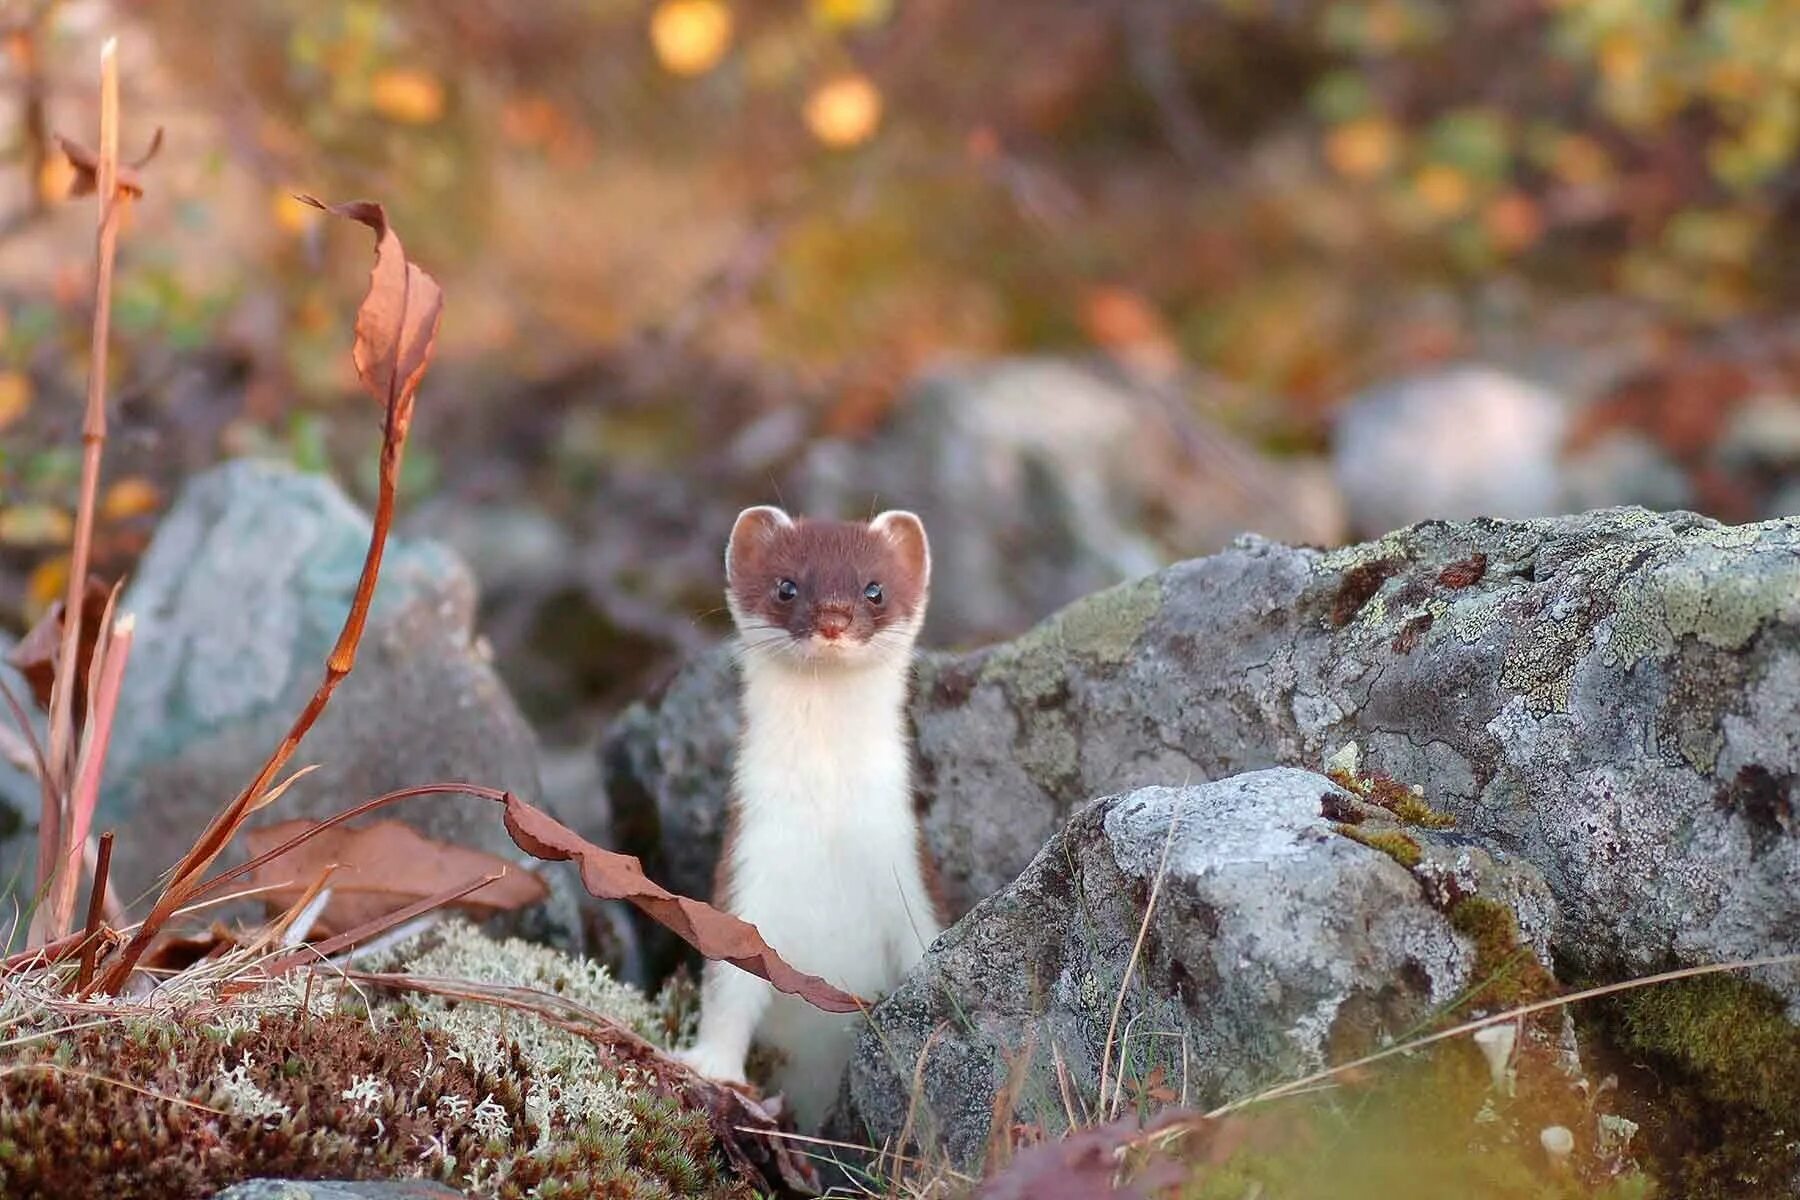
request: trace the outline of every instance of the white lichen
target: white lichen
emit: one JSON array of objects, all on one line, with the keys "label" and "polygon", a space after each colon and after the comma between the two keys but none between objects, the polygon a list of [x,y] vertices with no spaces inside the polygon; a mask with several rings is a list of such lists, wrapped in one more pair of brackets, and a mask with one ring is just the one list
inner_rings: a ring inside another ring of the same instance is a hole
[{"label": "white lichen", "polygon": [[[631,1124],[628,1097],[633,1084],[603,1059],[590,1041],[556,1026],[494,1005],[471,1003],[454,1004],[439,996],[421,995],[408,1001],[420,1024],[443,1034],[453,1045],[447,1056],[477,1072],[507,1073],[511,1048],[516,1046],[531,1070],[524,1103],[540,1145],[565,1123],[595,1122],[620,1130]],[[651,1037],[658,1030],[656,1010],[641,993],[613,979],[603,966],[517,939],[491,940],[465,921],[446,923],[416,943],[395,950],[400,968],[415,975],[528,988],[552,994]],[[504,1114],[488,1100],[494,1118],[504,1121]]]},{"label": "white lichen", "polygon": [[291,1116],[291,1109],[261,1089],[249,1076],[254,1064],[253,1056],[247,1051],[238,1065],[227,1071],[222,1062],[217,1069],[215,1084],[227,1107],[236,1114],[253,1119],[277,1121]]},{"label": "white lichen", "polygon": [[353,1077],[351,1085],[341,1093],[341,1098],[355,1106],[360,1111],[367,1113],[375,1111],[384,1101],[388,1092],[387,1085],[376,1075],[369,1074]]}]

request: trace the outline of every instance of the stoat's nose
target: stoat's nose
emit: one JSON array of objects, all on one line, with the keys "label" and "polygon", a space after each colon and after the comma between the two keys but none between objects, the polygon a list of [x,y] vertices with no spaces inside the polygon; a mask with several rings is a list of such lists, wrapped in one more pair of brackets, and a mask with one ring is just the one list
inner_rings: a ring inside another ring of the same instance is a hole
[{"label": "stoat's nose", "polygon": [[815,631],[825,639],[834,641],[840,638],[848,629],[852,620],[852,614],[846,609],[834,607],[830,608],[821,608],[815,613],[814,624]]}]

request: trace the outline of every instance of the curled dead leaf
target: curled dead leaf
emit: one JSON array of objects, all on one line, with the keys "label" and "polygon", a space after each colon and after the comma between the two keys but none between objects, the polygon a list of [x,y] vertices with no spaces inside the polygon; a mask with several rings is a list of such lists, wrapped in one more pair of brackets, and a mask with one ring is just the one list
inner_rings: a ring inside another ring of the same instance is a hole
[{"label": "curled dead leaf", "polygon": [[540,810],[508,793],[504,797],[506,827],[514,842],[532,856],[548,861],[575,861],[585,888],[597,898],[626,900],[682,938],[708,958],[725,961],[768,980],[776,989],[799,997],[827,1012],[855,1012],[867,1007],[861,999],[788,964],[764,940],[753,925],[708,904],[672,893],[647,878],[637,857],[602,849],[588,842]]},{"label": "curled dead leaf", "polygon": [[[55,677],[63,624],[63,603],[57,600],[7,655],[7,660],[26,680],[37,703],[47,710]],[[112,591],[97,578],[90,577],[83,592],[82,603],[81,636],[77,654],[75,693],[73,697],[73,713],[85,713],[89,667]]]},{"label": "curled dead leaf", "polygon": [[[98,185],[99,157],[97,153],[73,139],[58,134],[56,139],[73,170],[67,193],[72,196],[83,196],[94,193]],[[158,126],[146,151],[132,162],[118,164],[117,191],[135,198],[143,197],[142,169],[159,153],[163,143],[164,131]]]},{"label": "curled dead leaf", "polygon": [[443,312],[443,293],[433,277],[407,259],[402,243],[388,222],[383,205],[367,200],[330,205],[307,194],[296,199],[323,211],[367,225],[376,236],[376,256],[369,287],[356,317],[353,359],[360,380],[382,408],[393,410],[403,422],[410,413],[410,401],[430,361]]},{"label": "curled dead leaf", "polygon": [[[366,826],[330,828],[259,867],[249,875],[252,886],[274,888],[260,897],[273,913],[286,909],[308,890],[321,873],[336,868],[331,879],[332,897],[313,925],[316,932],[329,935],[364,924],[474,878],[498,875],[493,881],[460,898],[456,906],[480,916],[522,908],[543,900],[549,891],[534,873],[491,853],[429,839],[400,820],[382,820]],[[246,832],[247,852],[256,857],[318,823],[300,818]]]}]

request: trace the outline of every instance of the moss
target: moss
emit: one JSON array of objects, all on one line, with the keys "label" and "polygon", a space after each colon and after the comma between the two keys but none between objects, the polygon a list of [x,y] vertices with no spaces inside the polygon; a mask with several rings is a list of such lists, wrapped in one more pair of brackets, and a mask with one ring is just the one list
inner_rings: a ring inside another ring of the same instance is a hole
[{"label": "moss", "polygon": [[1430,806],[1419,791],[1379,772],[1362,775],[1340,767],[1327,767],[1327,778],[1365,801],[1387,811],[1404,824],[1430,829],[1446,829],[1454,826],[1455,818]]},{"label": "moss", "polygon": [[1452,590],[1459,590],[1474,586],[1485,578],[1489,565],[1489,557],[1486,553],[1478,552],[1468,558],[1451,564],[1442,569],[1437,578],[1439,585]]},{"label": "moss", "polygon": [[1800,1125],[1800,1029],[1787,1018],[1783,1002],[1774,992],[1735,975],[1722,973],[1634,990],[1620,1000],[1623,1045],[1665,1059],[1691,1077],[1705,1098],[1719,1103],[1752,1107],[1787,1125]]},{"label": "moss", "polygon": [[1613,1058],[1608,1063],[1622,1078],[1621,1095],[1634,1106],[1628,1114],[1641,1123],[1669,1193],[1688,1200],[1737,1200],[1789,1194],[1800,1171],[1800,1141],[1793,1132],[1800,1119],[1800,1030],[1787,1020],[1783,1000],[1770,990],[1733,974],[1717,974],[1637,989],[1595,1006],[1586,1043]]},{"label": "moss", "polygon": [[1422,859],[1422,850],[1418,842],[1399,830],[1371,830],[1355,825],[1339,824],[1333,827],[1341,835],[1385,854],[1409,870],[1419,865]]},{"label": "moss", "polygon": [[[547,1042],[547,1022],[483,1005],[408,1000],[367,1007],[336,1002],[334,986],[305,992],[286,979],[207,1010],[62,1026],[48,1012],[38,1017],[40,1037],[17,1046],[0,1081],[0,1195],[115,1198],[204,1195],[249,1177],[434,1179],[486,1198],[605,1196],[625,1200],[748,1196],[747,1187],[732,1180],[703,1112],[687,1110],[667,1083],[636,1061],[628,1047],[598,1051],[583,1038],[580,1050]],[[436,946],[443,963],[514,971],[512,979],[650,1022],[648,1004],[588,965],[533,947],[452,938]]]},{"label": "moss", "polygon": [[1468,896],[1455,903],[1447,913],[1453,928],[1473,942],[1476,956],[1471,972],[1474,987],[1465,1000],[1474,1008],[1498,1011],[1552,997],[1558,991],[1555,979],[1521,938],[1514,912],[1508,905],[1482,897]]},{"label": "moss", "polygon": [[[1338,1088],[1260,1106],[1207,1129],[1186,1148],[1188,1178],[1170,1193],[1184,1200],[1238,1200],[1251,1195],[1288,1200],[1390,1200],[1397,1197],[1457,1197],[1469,1200],[1643,1200],[1651,1187],[1634,1165],[1598,1152],[1598,1115],[1548,1056],[1529,1056],[1518,1063],[1518,1088],[1512,1095],[1495,1088],[1479,1055],[1465,1042],[1453,1042],[1380,1066]],[[1540,1147],[1539,1130],[1559,1124],[1576,1133],[1576,1150],[1563,1170],[1552,1167]],[[1160,1178],[1172,1173],[1163,1164],[1151,1163]]]}]

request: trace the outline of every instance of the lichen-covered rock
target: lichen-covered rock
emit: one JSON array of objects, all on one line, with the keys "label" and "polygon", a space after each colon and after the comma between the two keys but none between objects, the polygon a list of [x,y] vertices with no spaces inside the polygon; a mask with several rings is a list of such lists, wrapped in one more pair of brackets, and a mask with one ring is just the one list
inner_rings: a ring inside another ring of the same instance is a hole
[{"label": "lichen-covered rock", "polygon": [[[1326,813],[1352,803],[1347,793],[1321,775],[1276,768],[1188,788],[1151,787],[1097,801],[1079,811],[1012,884],[983,902],[938,940],[921,965],[873,1012],[847,1071],[842,1133],[877,1146],[900,1137],[910,1117],[921,1140],[966,1165],[980,1160],[996,1101],[1019,1054],[1031,1054],[1013,1107],[1016,1119],[1065,1126],[1064,1092],[1093,1105],[1105,1070],[1108,1087],[1187,1089],[1187,1101],[1204,1107],[1365,1052],[1455,998],[1475,982],[1476,949],[1427,898],[1417,879],[1387,853],[1343,836]],[[1153,888],[1158,897],[1130,983],[1118,1001]],[[1550,911],[1540,882],[1529,899],[1538,920]]]},{"label": "lichen-covered rock", "polygon": [[238,1184],[216,1193],[214,1200],[459,1200],[465,1193],[454,1191],[440,1184],[417,1180],[373,1181],[296,1181],[261,1179]]},{"label": "lichen-covered rock", "polygon": [[[1605,975],[1800,950],[1800,831],[1794,805],[1800,753],[1800,520],[1728,528],[1697,516],[1626,509],[1530,522],[1429,523],[1332,553],[1251,540],[1079,601],[1017,640],[968,655],[923,658],[913,702],[925,829],[958,912],[1011,881],[1079,803],[1138,786],[1203,781],[1272,765],[1318,765],[1345,741],[1358,740],[1368,768],[1416,785],[1480,844],[1513,853],[1542,870],[1564,912],[1555,948],[1580,970]],[[716,809],[725,789],[734,704],[724,653],[689,670],[612,734],[608,790],[658,845],[681,848],[679,886],[704,889],[705,827],[688,814]],[[1769,971],[1758,975],[1800,1001],[1800,977]]]},{"label": "lichen-covered rock", "polygon": [[[184,852],[209,819],[249,782],[317,687],[349,606],[368,543],[370,520],[329,479],[262,462],[240,460],[209,471],[191,482],[162,522],[120,604],[138,623],[112,738],[97,827],[121,829],[112,877],[124,896],[136,896]],[[302,745],[293,763],[319,766],[252,822],[325,817],[394,788],[441,781],[464,781],[511,789],[536,799],[539,780],[536,742],[471,631],[476,593],[469,572],[451,552],[435,542],[391,539],[356,666]],[[387,810],[432,837],[519,858],[490,803],[434,796]],[[547,918],[561,939],[579,936],[572,887],[562,873],[545,872],[554,890]]]}]

